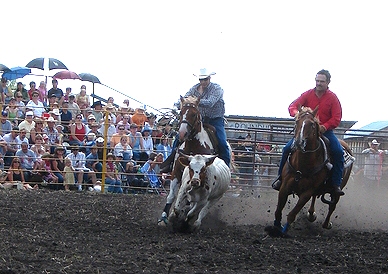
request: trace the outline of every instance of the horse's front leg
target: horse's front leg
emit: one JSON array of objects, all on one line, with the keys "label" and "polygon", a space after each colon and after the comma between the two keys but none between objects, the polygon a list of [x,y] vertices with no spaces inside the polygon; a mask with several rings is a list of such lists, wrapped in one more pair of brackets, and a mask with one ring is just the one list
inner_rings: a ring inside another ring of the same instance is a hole
[{"label": "horse's front leg", "polygon": [[326,218],[322,225],[323,228],[327,229],[331,229],[332,227],[332,223],[330,221],[331,216],[334,211],[339,200],[340,199],[339,196],[336,196],[333,202],[329,204],[329,210]]},{"label": "horse's front leg", "polygon": [[316,197],[315,194],[312,198],[311,204],[309,209],[307,213],[307,219],[311,222],[313,222],[317,219],[317,215],[315,211],[315,205]]},{"label": "horse's front leg", "polygon": [[283,187],[282,187],[279,192],[278,195],[278,200],[277,207],[275,212],[275,216],[274,225],[276,227],[281,228],[282,211],[285,206],[286,202],[287,202],[288,196],[287,190]]},{"label": "horse's front leg", "polygon": [[287,222],[285,226],[284,227],[282,232],[285,233],[288,231],[289,227],[295,220],[296,216],[307,202],[308,202],[312,195],[312,191],[308,191],[300,195],[296,205],[295,206],[290,212],[287,217]]}]

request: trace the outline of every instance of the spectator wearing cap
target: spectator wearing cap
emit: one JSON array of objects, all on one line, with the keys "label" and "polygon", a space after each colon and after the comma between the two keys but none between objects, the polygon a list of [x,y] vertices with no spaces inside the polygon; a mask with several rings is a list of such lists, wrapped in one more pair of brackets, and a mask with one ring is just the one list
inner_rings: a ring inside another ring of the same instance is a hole
[{"label": "spectator wearing cap", "polygon": [[84,141],[83,143],[86,133],[86,126],[83,122],[83,118],[82,114],[77,114],[75,117],[75,122],[70,126],[70,130],[69,143],[71,146],[82,146],[84,145]]},{"label": "spectator wearing cap", "polygon": [[105,150],[104,144],[105,146],[105,139],[102,137],[98,137],[96,140],[96,145],[98,149],[97,151],[99,159],[103,159],[103,155]]},{"label": "spectator wearing cap", "polygon": [[73,118],[72,114],[69,110],[69,105],[68,101],[64,101],[62,104],[60,115],[61,124],[62,124],[64,128],[63,131],[65,134],[70,133],[70,125],[72,122]]},{"label": "spectator wearing cap", "polygon": [[111,117],[112,120],[115,125],[116,123],[116,110],[113,104],[111,103],[107,103],[107,104],[104,108],[104,109],[109,117]]},{"label": "spectator wearing cap", "polygon": [[97,179],[101,179],[102,177],[102,164],[99,159],[98,151],[98,147],[99,146],[96,145],[92,146],[89,153],[87,154],[86,159],[86,167],[95,172],[96,174]]},{"label": "spectator wearing cap", "polygon": [[15,93],[20,92],[22,95],[22,100],[24,104],[28,104],[27,103],[30,99],[28,93],[28,92],[24,87],[23,83],[22,82],[18,82],[17,85]]},{"label": "spectator wearing cap", "polygon": [[47,118],[51,117],[55,119],[53,120],[56,120],[56,123],[59,124],[61,123],[61,119],[60,112],[59,108],[55,108],[53,109],[49,112],[49,116]]},{"label": "spectator wearing cap", "polygon": [[90,106],[90,102],[89,95],[86,94],[86,87],[85,85],[81,85],[80,91],[76,96],[76,102],[80,108],[82,113],[84,117],[88,117],[87,116],[86,108],[87,110]]},{"label": "spectator wearing cap", "polygon": [[95,146],[96,144],[96,137],[95,133],[90,132],[88,133],[87,133],[84,140],[85,148],[85,155],[88,155],[90,151],[91,147]]},{"label": "spectator wearing cap", "polygon": [[40,101],[39,100],[39,93],[37,90],[33,90],[31,94],[32,99],[27,103],[26,107],[32,109],[33,112],[35,117],[42,117],[44,112],[45,112],[45,108],[42,102]]},{"label": "spectator wearing cap", "polygon": [[28,182],[31,177],[31,172],[34,171],[39,164],[36,157],[34,152],[30,149],[29,150],[29,145],[27,141],[23,141],[21,144],[21,148],[16,151],[15,156],[19,158],[21,163],[20,163],[23,170],[25,180]]},{"label": "spectator wearing cap", "polygon": [[35,122],[33,121],[34,115],[32,111],[27,111],[25,116],[25,120],[22,121],[19,125],[19,130],[25,129],[26,131],[26,136],[29,140],[30,136],[30,132],[35,126]]},{"label": "spectator wearing cap", "polygon": [[71,153],[67,155],[65,159],[70,159],[72,163],[72,167],[75,169],[77,178],[76,177],[77,181],[78,190],[80,191],[82,190],[82,186],[84,182],[88,182],[88,180],[91,180],[94,186],[96,183],[96,175],[94,171],[89,169],[85,166],[86,162],[86,158],[84,153],[79,151],[79,147],[74,145],[71,149]]},{"label": "spectator wearing cap", "polygon": [[[108,115],[107,120],[108,120],[107,125],[107,134],[108,146],[110,146],[110,142],[112,137],[116,132],[116,128],[113,122],[113,120],[110,115]],[[103,119],[101,121],[101,126],[99,130],[99,131],[104,137],[105,131],[105,117],[103,117]]]},{"label": "spectator wearing cap", "polygon": [[44,81],[40,81],[39,87],[37,89],[39,92],[39,100],[45,105],[43,106],[47,106],[47,93],[46,82]]},{"label": "spectator wearing cap", "polygon": [[143,141],[144,151],[147,153],[148,157],[149,157],[154,148],[153,144],[153,140],[151,136],[152,130],[147,123],[146,123],[142,130],[143,137]]},{"label": "spectator wearing cap", "polygon": [[92,109],[92,114],[95,116],[97,124],[98,123],[100,123],[103,116],[103,108],[104,106],[102,102],[101,101],[97,101],[93,103],[91,107]]},{"label": "spectator wearing cap", "polygon": [[49,101],[55,94],[55,97],[58,103],[61,104],[63,100],[64,93],[63,92],[59,87],[58,89],[58,81],[55,79],[53,79],[52,82],[52,88],[48,91],[48,95]]},{"label": "spectator wearing cap", "polygon": [[96,119],[94,115],[93,114],[89,114],[87,117],[86,132],[87,134],[91,129],[91,124],[97,121],[96,120]]},{"label": "spectator wearing cap", "polygon": [[78,105],[75,101],[75,96],[74,94],[70,94],[69,97],[68,107],[69,113],[70,111],[74,120],[75,120],[76,115],[80,113],[81,113],[80,107]]},{"label": "spectator wearing cap", "polygon": [[134,160],[137,161],[141,159],[148,158],[148,156],[144,151],[143,139],[142,135],[139,131],[138,133],[138,128],[137,124],[133,123],[130,126],[130,133],[128,134],[129,138],[129,145],[132,147],[133,157]]},{"label": "spectator wearing cap", "polygon": [[380,143],[375,139],[373,139],[369,144],[369,148],[363,150],[362,152],[365,156],[364,177],[371,183],[376,183],[379,185],[382,175],[383,167],[383,163],[385,156],[388,152],[383,150],[379,149]]},{"label": "spectator wearing cap", "polygon": [[11,132],[12,128],[13,127],[11,122],[8,119],[8,112],[6,111],[2,111],[1,114],[1,128],[0,135],[3,136],[6,134]]},{"label": "spectator wearing cap", "polygon": [[5,102],[6,105],[8,105],[10,101],[10,100],[14,95],[11,88],[8,85],[7,87],[7,82],[8,82],[6,78],[1,78],[1,85],[0,90],[1,98],[1,102]]},{"label": "spectator wearing cap", "polygon": [[60,144],[59,141],[59,134],[55,126],[56,121],[53,117],[49,117],[47,121],[47,125],[44,129],[44,135],[45,133],[48,137],[48,143],[50,147],[50,153],[53,154],[54,152],[55,147]]},{"label": "spectator wearing cap", "polygon": [[90,127],[90,131],[87,133],[94,133],[96,137],[96,139],[100,137],[103,137],[103,134],[102,133],[98,131],[100,127],[100,125],[96,122],[92,122],[94,123],[91,123]]},{"label": "spectator wearing cap", "polygon": [[4,161],[6,166],[10,166],[12,159],[16,152],[19,148],[17,138],[19,131],[18,127],[14,126],[11,131],[10,133],[6,134],[3,136],[3,140],[7,143],[7,148],[5,153],[4,154]]}]

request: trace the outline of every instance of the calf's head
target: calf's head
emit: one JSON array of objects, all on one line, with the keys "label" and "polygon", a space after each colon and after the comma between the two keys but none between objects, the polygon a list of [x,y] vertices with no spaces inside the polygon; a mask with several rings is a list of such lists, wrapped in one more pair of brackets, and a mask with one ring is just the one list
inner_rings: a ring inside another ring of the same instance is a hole
[{"label": "calf's head", "polygon": [[189,168],[190,181],[189,182],[192,188],[196,188],[203,187],[205,186],[206,176],[206,168],[214,162],[214,159],[218,156],[214,155],[202,155],[198,154],[193,156],[186,155],[182,153],[180,153],[179,162],[184,166]]}]

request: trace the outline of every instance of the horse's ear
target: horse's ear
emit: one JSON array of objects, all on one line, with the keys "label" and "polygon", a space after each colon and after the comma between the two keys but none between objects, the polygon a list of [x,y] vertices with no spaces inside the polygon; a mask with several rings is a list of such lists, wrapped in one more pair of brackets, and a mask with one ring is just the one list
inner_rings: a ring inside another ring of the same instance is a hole
[{"label": "horse's ear", "polygon": [[195,97],[195,105],[198,107],[200,100],[200,98],[199,97]]},{"label": "horse's ear", "polygon": [[298,111],[301,112],[302,110],[302,105],[300,104],[298,104]]},{"label": "horse's ear", "polygon": [[314,109],[313,113],[314,117],[315,117],[318,111],[319,107],[319,105]]}]

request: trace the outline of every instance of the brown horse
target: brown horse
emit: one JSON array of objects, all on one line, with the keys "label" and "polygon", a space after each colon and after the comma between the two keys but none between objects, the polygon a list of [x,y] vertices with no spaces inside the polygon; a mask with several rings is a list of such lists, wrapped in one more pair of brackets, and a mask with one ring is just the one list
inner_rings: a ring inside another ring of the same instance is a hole
[{"label": "brown horse", "polygon": [[[190,96],[188,97],[181,97],[180,116],[180,123],[178,132],[181,144],[179,147],[180,151],[187,155],[204,154],[209,155],[215,152],[211,139],[208,134],[203,125],[201,116],[198,108],[199,102],[199,98]],[[170,190],[162,216],[158,223],[160,224],[167,223],[167,219],[172,204],[177,194],[182,177],[183,171],[185,167],[178,160],[179,154],[176,152],[172,173],[171,175]]]},{"label": "brown horse", "polygon": [[[266,231],[275,236],[286,236],[290,225],[294,222],[296,216],[306,203],[312,198],[312,202],[308,212],[308,220],[312,222],[316,220],[316,215],[314,207],[315,203],[317,197],[321,196],[321,200],[329,205],[329,210],[326,218],[322,225],[323,228],[330,229],[332,225],[330,218],[340,198],[339,196],[332,193],[332,187],[330,183],[330,171],[329,152],[326,145],[319,132],[319,122],[316,116],[318,108],[313,111],[311,108],[301,107],[295,118],[296,122],[294,137],[294,150],[289,157],[287,162],[282,171],[282,184],[278,196],[278,202],[275,214],[274,228],[267,227]],[[351,151],[349,147],[344,141],[340,140],[340,142],[347,154],[344,169],[341,189],[345,187],[350,175],[354,159]],[[296,194],[299,198],[295,206],[289,213],[287,217],[287,222],[282,229],[281,225],[282,211],[290,194]],[[326,193],[331,194],[331,200],[329,201],[324,198]],[[277,230],[279,233],[271,233]]]}]

